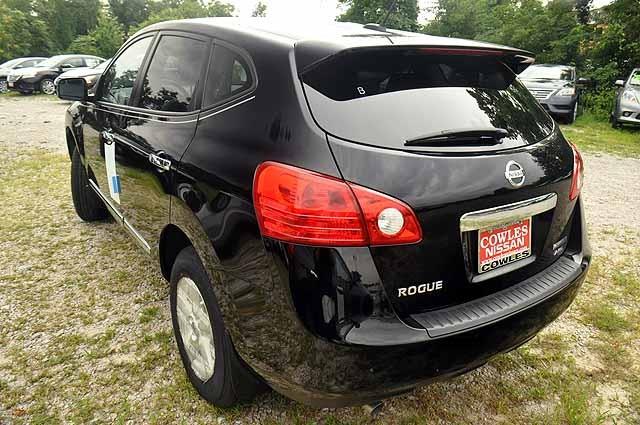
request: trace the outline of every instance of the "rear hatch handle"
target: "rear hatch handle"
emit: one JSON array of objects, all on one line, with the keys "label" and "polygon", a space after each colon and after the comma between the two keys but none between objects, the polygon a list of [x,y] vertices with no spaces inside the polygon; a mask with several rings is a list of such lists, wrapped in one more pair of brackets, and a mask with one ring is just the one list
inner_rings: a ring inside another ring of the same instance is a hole
[{"label": "rear hatch handle", "polygon": [[449,129],[435,132],[410,139],[405,142],[405,146],[436,146],[469,145],[477,145],[498,144],[502,143],[502,139],[508,136],[508,131],[502,128],[488,127],[483,128],[471,128]]}]

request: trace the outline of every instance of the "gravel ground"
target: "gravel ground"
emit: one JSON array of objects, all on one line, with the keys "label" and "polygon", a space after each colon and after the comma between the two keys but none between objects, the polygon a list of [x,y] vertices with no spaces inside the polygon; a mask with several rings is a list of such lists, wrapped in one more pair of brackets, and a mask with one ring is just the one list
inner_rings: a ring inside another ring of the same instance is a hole
[{"label": "gravel ground", "polygon": [[[0,168],[0,179],[20,186],[1,187],[0,258],[0,424],[47,422],[137,422],[287,423],[360,423],[357,409],[319,410],[302,407],[275,394],[267,394],[248,407],[222,412],[202,402],[183,376],[170,328],[166,285],[123,232],[110,223],[86,225],[73,214],[68,187],[68,162],[64,137],[64,111],[70,104],[42,96],[22,97],[0,96],[0,153],[8,159]],[[432,385],[386,402],[381,422],[421,423],[426,416],[440,423],[639,423],[640,383],[635,377],[640,373],[640,329],[632,323],[638,322],[640,242],[640,159],[621,158],[605,154],[584,153],[586,168],[584,195],[592,244],[598,260],[576,304],[528,345],[454,381]],[[593,306],[593,300],[607,300],[613,307],[604,312]],[[631,293],[635,298],[620,302]]]}]

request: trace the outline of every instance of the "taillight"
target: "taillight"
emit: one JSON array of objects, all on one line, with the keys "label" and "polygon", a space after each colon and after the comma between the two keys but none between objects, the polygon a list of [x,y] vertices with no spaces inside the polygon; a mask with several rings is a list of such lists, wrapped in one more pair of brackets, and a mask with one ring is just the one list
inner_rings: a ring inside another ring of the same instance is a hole
[{"label": "taillight", "polygon": [[584,165],[583,160],[581,155],[574,144],[570,143],[573,153],[574,161],[573,168],[572,179],[569,197],[571,201],[575,199],[579,196],[583,183],[584,175]]},{"label": "taillight", "polygon": [[329,176],[291,166],[273,162],[266,162],[258,166],[254,179],[253,193],[254,205],[262,235],[289,242],[311,245],[328,246],[355,246],[407,244],[419,242],[422,238],[421,230],[416,217],[411,208],[399,200],[363,187]]}]

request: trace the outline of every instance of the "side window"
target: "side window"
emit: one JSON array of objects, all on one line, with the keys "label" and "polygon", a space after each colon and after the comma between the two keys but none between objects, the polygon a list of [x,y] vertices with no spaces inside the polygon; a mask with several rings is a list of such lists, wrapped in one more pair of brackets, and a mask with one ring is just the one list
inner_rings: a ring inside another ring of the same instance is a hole
[{"label": "side window", "polygon": [[209,68],[209,72],[204,104],[208,106],[222,102],[235,96],[247,90],[252,87],[253,81],[249,68],[244,58],[237,53],[221,45],[216,45],[214,51]]},{"label": "side window", "polygon": [[63,68],[72,68],[83,67],[85,66],[84,61],[82,58],[70,58],[65,60],[59,65]]},{"label": "side window", "polygon": [[96,58],[85,58],[85,62],[87,67],[93,67],[97,65],[102,62],[100,59]]},{"label": "side window", "polygon": [[140,102],[141,107],[152,110],[171,112],[187,112],[194,109],[194,96],[208,51],[208,43],[190,38],[175,36],[162,36],[160,40],[143,81],[143,87]]},{"label": "side window", "polygon": [[137,75],[153,37],[146,37],[135,42],[126,49],[110,66],[101,79],[101,91],[100,100],[112,103],[127,105],[133,90]]}]

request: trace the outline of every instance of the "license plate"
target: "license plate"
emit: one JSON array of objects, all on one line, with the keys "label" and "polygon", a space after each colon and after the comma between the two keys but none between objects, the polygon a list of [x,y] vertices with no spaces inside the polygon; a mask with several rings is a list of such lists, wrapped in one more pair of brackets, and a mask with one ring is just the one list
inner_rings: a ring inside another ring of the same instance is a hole
[{"label": "license plate", "polygon": [[531,256],[531,217],[516,222],[510,223],[503,226],[486,229],[480,229],[478,232],[478,273],[485,273],[518,261],[522,260]]},{"label": "license plate", "polygon": [[14,87],[14,83],[13,82],[9,82],[8,85],[9,88],[13,88]]}]

